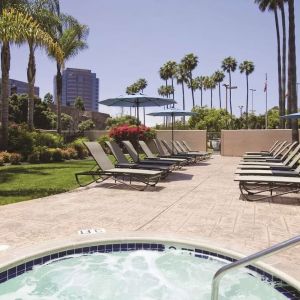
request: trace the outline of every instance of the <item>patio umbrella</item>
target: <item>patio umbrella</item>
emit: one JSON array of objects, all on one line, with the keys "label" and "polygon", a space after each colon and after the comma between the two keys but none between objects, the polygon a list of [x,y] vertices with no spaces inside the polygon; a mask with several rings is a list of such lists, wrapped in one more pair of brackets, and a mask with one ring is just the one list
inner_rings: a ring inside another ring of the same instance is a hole
[{"label": "patio umbrella", "polygon": [[170,116],[172,120],[172,125],[171,129],[172,133],[172,155],[174,151],[173,140],[174,142],[174,121],[176,116],[189,116],[196,115],[196,113],[174,108],[171,108],[169,109],[157,112],[150,113],[147,115],[154,116]]},{"label": "patio umbrella", "polygon": [[298,113],[295,113],[287,115],[281,116],[281,118],[288,119],[300,119],[300,112],[296,112]]}]

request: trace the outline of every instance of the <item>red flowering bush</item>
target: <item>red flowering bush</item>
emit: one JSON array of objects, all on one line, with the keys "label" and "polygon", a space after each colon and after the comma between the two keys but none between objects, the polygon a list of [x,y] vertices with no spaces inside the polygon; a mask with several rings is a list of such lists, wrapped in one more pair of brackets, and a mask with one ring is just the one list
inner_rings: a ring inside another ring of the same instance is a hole
[{"label": "red flowering bush", "polygon": [[138,127],[135,125],[131,125],[123,124],[125,125],[121,125],[111,128],[111,129],[109,133],[109,136],[114,139],[117,143],[121,144],[121,141],[126,140],[128,140],[132,142],[134,146],[137,146],[137,141],[140,140],[147,141],[156,137],[156,134],[154,130],[150,128],[143,125],[141,125]]}]

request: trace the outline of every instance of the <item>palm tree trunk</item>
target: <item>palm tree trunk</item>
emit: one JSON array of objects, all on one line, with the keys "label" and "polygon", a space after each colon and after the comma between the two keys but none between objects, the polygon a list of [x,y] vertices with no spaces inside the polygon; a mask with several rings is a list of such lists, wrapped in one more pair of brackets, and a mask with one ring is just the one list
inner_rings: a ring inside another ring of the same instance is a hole
[{"label": "palm tree trunk", "polygon": [[191,85],[192,99],[193,107],[195,107],[194,95],[193,82],[192,73],[190,73],[190,79]]},{"label": "palm tree trunk", "polygon": [[274,9],[274,13],[276,29],[277,45],[277,58],[278,76],[278,86],[279,104],[279,114],[280,116],[283,115],[282,104],[282,89],[281,70],[281,49],[280,34],[277,9],[278,8]]},{"label": "palm tree trunk", "polygon": [[219,87],[219,104],[220,110],[222,108],[221,97],[221,89],[220,82],[218,83]]},{"label": "palm tree trunk", "polygon": [[246,89],[247,87],[246,96],[246,128],[249,129],[248,122],[248,113],[249,97],[249,87],[248,80],[248,76],[246,73]]},{"label": "palm tree trunk", "polygon": [[201,95],[201,107],[203,107],[203,89],[202,88],[200,89]]},{"label": "palm tree trunk", "polygon": [[1,111],[2,133],[1,141],[0,146],[3,150],[6,150],[8,146],[8,113],[9,105],[8,101],[9,93],[9,81],[10,59],[10,46],[8,42],[4,41],[3,40],[1,51],[1,69],[2,73],[1,88],[1,96],[2,104]]},{"label": "palm tree trunk", "polygon": [[229,69],[229,97],[230,111],[231,119],[232,117],[232,109],[231,94],[231,72]]},{"label": "palm tree trunk", "polygon": [[56,83],[56,94],[57,92],[56,98],[57,104],[56,102],[57,108],[57,131],[60,135],[62,130],[61,123],[61,108],[62,90],[62,82],[61,65],[59,64],[57,64],[57,68]]},{"label": "palm tree trunk", "polygon": [[28,89],[28,109],[27,122],[29,130],[33,130],[34,126],[34,88],[36,71],[35,58],[34,53],[34,49],[33,45],[29,42],[29,58],[27,71]]},{"label": "palm tree trunk", "polygon": [[[172,76],[171,80],[172,92],[172,99],[174,100],[175,95],[174,94],[175,90],[174,92],[174,80]],[[174,109],[174,102],[172,106]]]},{"label": "palm tree trunk", "polygon": [[[282,111],[285,116],[286,110],[286,32],[285,15],[285,11],[283,2],[281,2],[280,6],[282,21],[282,34],[283,38],[282,43],[283,43],[282,48],[282,99],[281,97],[282,103]],[[281,118],[280,117],[281,127],[281,128],[285,128],[285,119]]]},{"label": "palm tree trunk", "polygon": [[[296,57],[295,34],[295,27],[294,4],[294,0],[288,0],[289,20],[289,40],[288,63],[288,85],[289,89],[288,94],[288,102],[290,105],[291,113],[296,113],[298,108],[297,101],[297,90],[296,61]],[[292,120],[291,124],[292,130],[292,140],[297,142],[299,141],[298,124],[298,120]]]},{"label": "palm tree trunk", "polygon": [[211,106],[210,104],[211,108],[212,110],[212,103],[213,105],[212,100],[212,88],[210,89],[211,95]]},{"label": "palm tree trunk", "polygon": [[[181,82],[182,90],[183,104],[182,106],[184,111],[185,109],[185,93],[184,86],[184,82],[183,81]],[[185,124],[185,117],[183,117],[183,124]]]}]

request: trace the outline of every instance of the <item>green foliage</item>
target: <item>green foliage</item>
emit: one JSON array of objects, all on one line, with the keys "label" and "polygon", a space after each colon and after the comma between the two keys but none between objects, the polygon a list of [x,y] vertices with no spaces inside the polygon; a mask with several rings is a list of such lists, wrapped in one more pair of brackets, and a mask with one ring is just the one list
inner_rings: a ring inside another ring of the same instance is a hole
[{"label": "green foliage", "polygon": [[63,137],[60,135],[56,133],[41,132],[37,131],[32,133],[34,139],[34,143],[35,147],[42,146],[50,147],[51,148],[62,147],[63,145]]},{"label": "green foliage", "polygon": [[53,162],[60,162],[64,160],[63,158],[63,154],[62,149],[58,148],[54,149],[50,149],[51,154]]},{"label": "green foliage", "polygon": [[61,124],[62,130],[70,130],[74,121],[72,117],[73,116],[67,115],[69,114],[62,113],[61,116]]},{"label": "green foliage", "polygon": [[[109,128],[115,127],[121,125],[127,124],[128,125],[136,125],[137,123],[137,118],[136,118],[133,116],[127,115],[125,115],[123,116],[111,118],[108,118],[106,121],[106,129],[111,129]],[[141,124],[140,121],[139,124]]]},{"label": "green foliage", "polygon": [[10,163],[13,165],[19,165],[21,162],[22,158],[21,154],[17,153],[11,153],[10,156]]},{"label": "green foliage", "polygon": [[82,97],[78,96],[75,100],[74,107],[77,109],[81,111],[85,111],[85,109],[84,102]]},{"label": "green foliage", "polygon": [[0,151],[0,156],[3,161],[3,163],[9,163],[10,161],[10,156],[11,154],[9,152],[5,151],[1,152]]},{"label": "green foliage", "polygon": [[275,129],[275,128],[279,128],[280,124],[279,109],[278,107],[274,107],[268,111],[268,128]]},{"label": "green foliage", "polygon": [[222,62],[222,70],[228,73],[233,72],[235,71],[237,67],[237,63],[236,59],[230,56],[228,57],[226,57]]},{"label": "green foliage", "polygon": [[0,154],[0,166],[4,166],[4,159]]},{"label": "green foliage", "polygon": [[78,128],[80,132],[82,132],[93,129],[94,127],[95,129],[95,123],[90,119],[83,121],[79,123]]},{"label": "green foliage", "polygon": [[40,155],[39,151],[35,150],[29,155],[28,154],[28,158],[27,159],[29,163],[39,163],[40,161]]},{"label": "green foliage", "polygon": [[88,139],[84,138],[78,138],[69,145],[74,148],[76,150],[78,158],[81,159],[86,158],[88,156],[88,152],[83,142],[88,141]]},{"label": "green foliage", "polygon": [[43,102],[45,102],[47,105],[54,104],[53,94],[52,96],[52,94],[48,92],[44,97]]},{"label": "green foliage", "polygon": [[197,106],[192,109],[193,112],[197,113],[197,115],[191,116],[189,120],[189,124],[190,128],[195,129],[205,129],[209,131],[220,132],[222,128],[223,129],[228,128],[228,124],[230,123],[230,116],[226,110],[222,109],[209,109],[206,107],[201,107]]},{"label": "green foliage", "polygon": [[99,137],[98,140],[97,140],[102,147],[106,148],[107,144],[106,146],[106,141],[110,141],[112,139],[108,136],[110,135],[103,135]]}]

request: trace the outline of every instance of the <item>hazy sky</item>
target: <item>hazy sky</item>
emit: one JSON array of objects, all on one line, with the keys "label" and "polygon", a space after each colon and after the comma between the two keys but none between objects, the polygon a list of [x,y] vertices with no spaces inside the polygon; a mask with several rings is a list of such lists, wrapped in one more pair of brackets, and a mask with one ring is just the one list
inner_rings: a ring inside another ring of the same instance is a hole
[{"label": "hazy sky", "polygon": [[[277,105],[277,81],[276,38],[273,12],[261,13],[253,0],[108,0],[61,0],[62,11],[76,17],[80,22],[88,25],[90,29],[88,41],[89,48],[71,60],[66,62],[66,67],[84,68],[91,69],[100,79],[100,100],[125,94],[125,88],[139,78],[146,78],[149,85],[145,91],[146,95],[157,95],[157,88],[164,83],[159,76],[159,68],[168,60],[174,60],[179,62],[184,55],[191,52],[199,56],[199,63],[194,72],[194,76],[203,75],[210,75],[219,68],[224,57],[231,56],[235,57],[239,63],[245,60],[252,60],[255,65],[255,71],[250,77],[250,87],[257,90],[254,95],[254,109],[259,112],[264,112],[265,95],[263,91],[265,79],[265,73],[268,73],[269,107]],[[53,93],[53,77],[56,71],[55,63],[47,58],[45,52],[37,51],[37,72],[36,85],[40,87],[41,96],[48,92]],[[25,44],[22,48],[12,47],[11,78],[22,80],[26,81],[26,70],[28,58],[28,48]],[[235,114],[239,114],[239,105],[245,105],[246,97],[246,85],[245,74],[240,74],[238,69],[232,76],[232,84],[239,86],[232,94],[233,109]],[[296,29],[296,38],[299,37],[300,21],[300,1],[296,0],[295,5]],[[100,111],[112,114],[121,113],[119,108],[100,106]],[[176,85],[175,98],[180,108],[182,102],[181,87]],[[186,91],[187,110],[191,108],[191,91]],[[206,91],[204,95],[204,103],[210,105],[210,92]],[[160,122],[160,118],[148,117],[148,124]],[[214,105],[218,106],[218,90],[214,91]],[[200,92],[196,90],[195,97],[196,104],[200,104]],[[296,44],[298,63],[300,55],[299,38]],[[225,91],[223,87],[222,92],[223,102],[225,99]],[[147,112],[155,111],[157,108],[148,108]],[[298,83],[300,80],[300,74],[298,69]],[[224,82],[229,82],[227,76]]]}]

